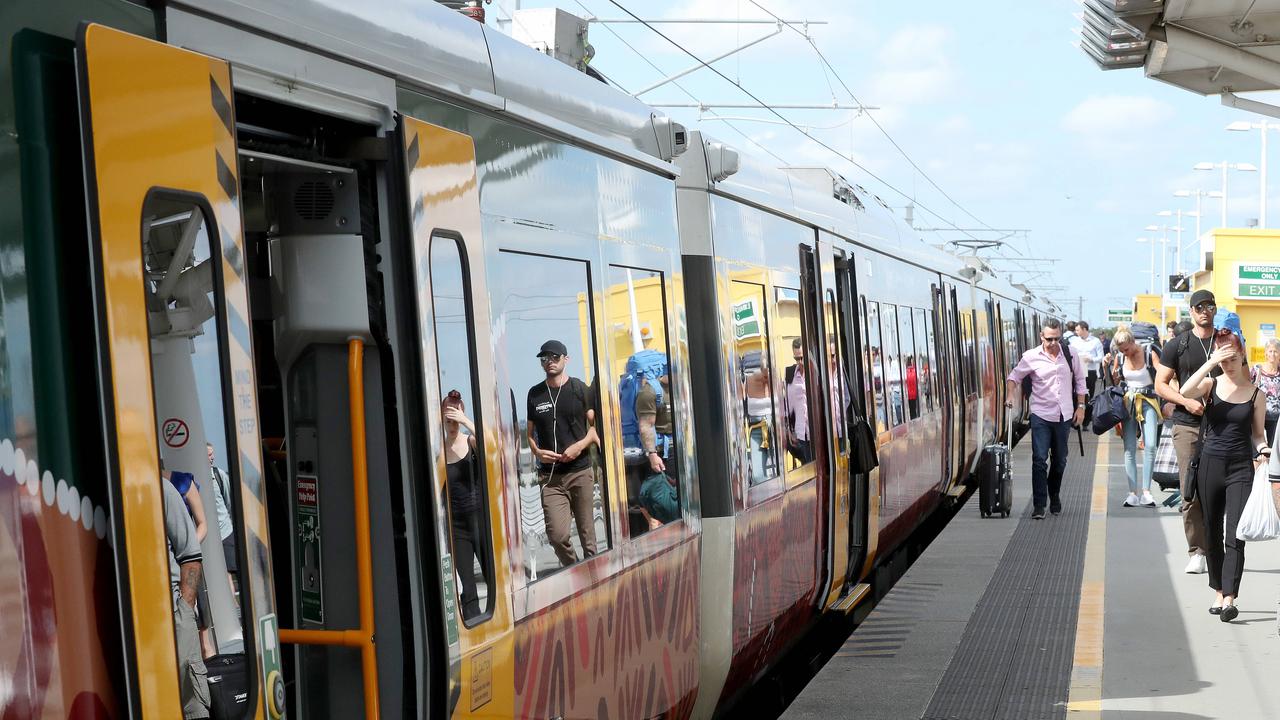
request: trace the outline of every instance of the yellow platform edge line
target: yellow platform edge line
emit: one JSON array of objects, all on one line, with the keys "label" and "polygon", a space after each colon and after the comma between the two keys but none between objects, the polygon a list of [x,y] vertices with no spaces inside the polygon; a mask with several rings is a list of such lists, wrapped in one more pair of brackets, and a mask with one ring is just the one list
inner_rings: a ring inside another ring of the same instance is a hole
[{"label": "yellow platform edge line", "polygon": [[1067,710],[1069,717],[1082,719],[1102,717],[1102,681],[1104,634],[1104,608],[1107,510],[1110,442],[1101,441],[1097,449],[1083,572],[1080,593],[1073,663]]}]

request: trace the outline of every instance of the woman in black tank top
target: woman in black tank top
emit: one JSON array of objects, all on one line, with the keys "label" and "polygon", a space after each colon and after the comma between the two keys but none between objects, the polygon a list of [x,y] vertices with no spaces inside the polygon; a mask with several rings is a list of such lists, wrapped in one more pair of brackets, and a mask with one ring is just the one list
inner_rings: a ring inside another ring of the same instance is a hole
[{"label": "woman in black tank top", "polygon": [[[490,554],[487,527],[483,521],[486,503],[478,465],[481,461],[475,456],[476,432],[473,422],[465,415],[465,406],[459,392],[452,389],[442,403],[445,435],[446,491],[448,499],[454,568],[460,582],[460,597],[461,613],[464,620],[475,618],[482,614],[475,566],[478,562],[487,589],[492,587],[490,564],[486,561]],[[464,427],[468,430],[465,434],[460,430]]]},{"label": "woman in black tank top", "polygon": [[[1250,492],[1254,470],[1270,453],[1265,434],[1265,400],[1250,381],[1242,341],[1228,330],[1215,338],[1215,349],[1205,364],[1184,383],[1182,393],[1187,398],[1206,397],[1202,425],[1203,435],[1196,478],[1197,494],[1202,507],[1207,539],[1206,552],[1210,587],[1216,591],[1216,599],[1209,611],[1227,623],[1239,615],[1235,604],[1243,572],[1245,542],[1236,537],[1237,524]],[[1216,379],[1208,378],[1214,367],[1222,367],[1222,375]]]}]

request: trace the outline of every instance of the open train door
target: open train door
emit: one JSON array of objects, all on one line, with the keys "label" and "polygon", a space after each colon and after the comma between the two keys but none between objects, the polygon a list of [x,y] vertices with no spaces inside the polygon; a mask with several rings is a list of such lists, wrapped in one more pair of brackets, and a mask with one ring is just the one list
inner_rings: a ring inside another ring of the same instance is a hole
[{"label": "open train door", "polygon": [[[865,330],[862,325],[864,316],[857,289],[854,257],[837,250],[833,259],[837,327],[834,334],[840,344],[839,353],[845,363],[845,371],[851,379],[847,386],[851,396],[849,412],[846,416],[846,438],[852,437],[852,422],[866,413],[868,408],[866,389],[871,370],[865,365],[866,353]],[[871,513],[878,512],[879,500],[870,496],[875,486],[871,481],[871,474],[847,471],[845,476],[849,485],[847,496],[848,530],[847,576],[850,580],[849,598],[852,605],[861,595],[853,583],[871,568],[868,561],[874,556],[877,533],[869,531],[873,524]]]},{"label": "open train door", "polygon": [[[189,614],[173,591],[163,485],[185,474],[204,489],[199,502],[212,523],[219,495],[233,522],[234,554],[226,555],[215,523],[200,545],[211,646],[228,667],[236,662],[247,679],[231,711],[240,716],[277,719],[283,715],[284,691],[271,585],[256,395],[251,346],[229,65],[225,62],[94,24],[81,27],[77,52],[91,240],[102,417],[108,452],[111,533],[118,575],[130,717],[164,719],[182,716],[182,704],[204,671],[178,657],[191,657],[189,625],[168,620]],[[188,543],[178,587],[187,588],[194,551]],[[238,561],[239,571],[228,575],[225,556]],[[171,479],[162,479],[161,460]]]}]

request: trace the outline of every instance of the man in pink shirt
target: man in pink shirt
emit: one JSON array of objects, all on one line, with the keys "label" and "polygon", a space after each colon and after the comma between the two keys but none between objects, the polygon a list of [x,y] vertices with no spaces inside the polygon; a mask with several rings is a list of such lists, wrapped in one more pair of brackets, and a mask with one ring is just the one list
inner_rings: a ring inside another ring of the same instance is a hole
[{"label": "man in pink shirt", "polygon": [[[1046,503],[1054,515],[1061,514],[1062,508],[1059,493],[1067,461],[1069,430],[1083,421],[1086,390],[1085,374],[1079,356],[1073,357],[1062,341],[1061,323],[1054,318],[1044,321],[1041,331],[1042,344],[1027,351],[1008,377],[1006,398],[1013,398],[1025,377],[1031,376],[1030,406],[1033,461],[1032,473],[1033,493],[1033,519],[1044,519]],[[1006,407],[1012,407],[1012,401],[1006,401]]]}]

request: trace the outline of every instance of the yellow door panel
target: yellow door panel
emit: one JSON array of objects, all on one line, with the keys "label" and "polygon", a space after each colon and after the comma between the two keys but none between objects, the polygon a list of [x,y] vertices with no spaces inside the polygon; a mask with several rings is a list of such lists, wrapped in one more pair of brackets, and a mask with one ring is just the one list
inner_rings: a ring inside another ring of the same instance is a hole
[{"label": "yellow door panel", "polygon": [[[173,613],[160,487],[148,313],[144,288],[141,228],[145,201],[155,191],[187,196],[206,209],[210,241],[220,248],[238,458],[230,458],[239,471],[243,516],[239,518],[248,546],[248,593],[241,593],[246,612],[256,613],[248,626],[260,657],[262,646],[276,648],[265,513],[247,294],[245,284],[230,71],[226,62],[96,25],[84,26],[80,39],[81,88],[91,218],[96,240],[95,275],[99,305],[100,351],[105,354],[111,468],[118,491],[116,526],[124,529],[116,550],[127,554],[128,602],[143,718],[169,719],[180,715],[173,626],[165,620]],[[266,668],[259,667],[254,716],[262,718]]]}]

